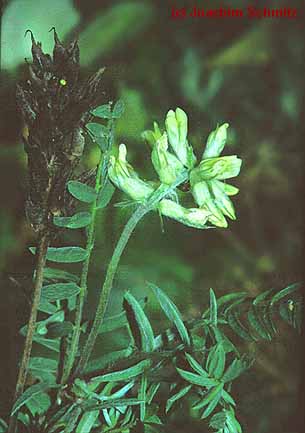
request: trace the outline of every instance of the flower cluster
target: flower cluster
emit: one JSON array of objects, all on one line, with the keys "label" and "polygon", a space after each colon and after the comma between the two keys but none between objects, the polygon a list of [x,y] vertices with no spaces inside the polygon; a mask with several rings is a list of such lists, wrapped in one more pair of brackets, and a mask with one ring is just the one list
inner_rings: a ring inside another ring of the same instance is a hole
[{"label": "flower cluster", "polygon": [[54,37],[55,43],[52,57],[42,51],[41,44],[35,40],[31,33],[33,62],[29,67],[29,76],[28,80],[17,85],[17,104],[21,112],[25,127],[24,143],[28,158],[28,194],[26,204],[26,211],[28,219],[35,231],[40,232],[49,231],[52,226],[53,216],[67,213],[67,199],[66,184],[74,175],[73,174],[80,161],[84,148],[83,128],[91,116],[90,111],[100,104],[102,95],[101,88],[101,81],[102,69],[86,80],[80,80],[79,49],[76,40],[66,46],[62,45],[54,29]]},{"label": "flower cluster", "polygon": [[[172,185],[183,171],[187,170],[190,189],[197,207],[187,208],[183,206],[171,197],[165,198],[158,203],[157,208],[162,215],[172,218],[188,226],[204,229],[209,227],[209,223],[218,227],[226,228],[228,224],[226,218],[236,219],[234,208],[229,196],[239,193],[237,188],[224,182],[228,179],[235,177],[239,174],[242,160],[235,156],[220,156],[226,143],[228,123],[226,123],[216,128],[209,136],[201,160],[198,165],[192,146],[188,143],[187,135],[188,131],[188,121],[186,113],[182,109],[178,108],[168,112],[165,121],[165,131],[161,132],[158,124],[154,122],[154,130],[145,131],[142,136],[152,147],[151,160],[162,184]],[[147,182],[141,179],[133,168],[126,160],[126,145],[120,144],[118,156],[112,156],[110,161],[109,176],[112,182],[134,200],[142,202],[148,199],[157,188],[158,183]]]}]

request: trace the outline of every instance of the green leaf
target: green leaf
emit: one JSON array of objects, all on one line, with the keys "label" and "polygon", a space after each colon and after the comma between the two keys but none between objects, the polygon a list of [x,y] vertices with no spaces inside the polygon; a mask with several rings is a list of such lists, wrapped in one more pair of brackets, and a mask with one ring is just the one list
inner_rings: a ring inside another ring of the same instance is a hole
[{"label": "green leaf", "polygon": [[59,352],[60,343],[59,340],[54,340],[36,336],[34,336],[33,340],[37,343],[42,345],[56,352]]},{"label": "green leaf", "polygon": [[141,404],[142,402],[141,400],[133,398],[126,398],[124,399],[119,399],[107,400],[103,402],[98,402],[95,400],[88,400],[83,402],[82,407],[85,412],[99,409],[99,410],[103,409],[114,408],[137,405]]},{"label": "green leaf", "polygon": [[87,203],[93,203],[96,198],[97,194],[94,188],[86,184],[82,183],[78,181],[69,181],[67,184],[68,191],[69,191],[71,195],[80,201]]},{"label": "green leaf", "polygon": [[60,338],[66,336],[67,336],[72,333],[73,329],[73,324],[70,322],[64,321],[66,322],[60,323],[53,323],[48,326],[48,330],[47,337],[51,339],[55,338]]},{"label": "green leaf", "polygon": [[182,387],[178,392],[173,395],[167,400],[165,412],[168,413],[174,403],[183,397],[191,390],[192,386],[193,385],[189,385]]},{"label": "green leaf", "polygon": [[301,286],[301,284],[299,283],[294,283],[283,289],[274,295],[272,299],[271,300],[270,305],[272,306],[281,299],[290,294],[298,290]]},{"label": "green leaf", "polygon": [[147,381],[147,377],[145,373],[141,376],[140,386],[138,395],[138,399],[142,401],[140,404],[140,421],[143,422],[144,422],[145,417],[146,413],[146,401]]},{"label": "green leaf", "polygon": [[13,415],[25,404],[31,399],[42,392],[46,391],[51,388],[57,387],[60,385],[53,385],[46,383],[40,383],[33,385],[26,389],[26,391],[16,400],[12,409],[12,413],[11,414]]},{"label": "green leaf", "polygon": [[235,312],[230,312],[227,317],[228,322],[230,326],[236,333],[238,335],[245,340],[250,341],[255,341],[255,338],[251,335],[249,331],[240,321]]},{"label": "green leaf", "polygon": [[226,403],[227,401],[227,403],[232,406],[236,406],[236,404],[234,400],[230,394],[224,389],[222,391],[222,397]]},{"label": "green leaf", "polygon": [[[201,416],[201,419],[203,419],[209,416],[213,411],[219,402],[220,399],[222,395],[222,392],[223,384],[221,384],[216,388],[218,388],[218,392],[214,395],[212,400],[211,400]],[[216,392],[216,389],[215,390]]]},{"label": "green leaf", "polygon": [[192,384],[204,387],[211,387],[217,385],[218,385],[219,382],[217,380],[205,377],[203,377],[185,370],[183,370],[177,367],[178,368],[176,368],[180,376],[187,381]]},{"label": "green leaf", "polygon": [[129,368],[123,370],[105,374],[96,378],[92,379],[92,382],[96,382],[100,383],[107,382],[128,381],[133,377],[134,377],[138,376],[151,366],[151,362],[149,359],[142,361],[135,365]]},{"label": "green leaf", "polygon": [[212,376],[218,379],[222,376],[224,370],[225,364],[225,354],[222,343],[219,343],[210,350],[207,360],[207,368],[210,376]]},{"label": "green leaf", "polygon": [[96,411],[92,411],[84,413],[81,418],[78,424],[76,431],[76,433],[90,433],[99,415],[99,410],[94,410]]},{"label": "green leaf", "polygon": [[87,212],[79,212],[70,217],[62,217],[56,216],[53,218],[53,222],[56,226],[61,227],[63,227],[73,229],[77,229],[82,228],[88,226],[91,222],[91,214]]},{"label": "green leaf", "polygon": [[[87,256],[87,251],[80,247],[63,247],[57,248],[53,247],[49,247],[47,251],[47,259],[54,262],[65,263],[74,263],[84,261]],[[36,247],[30,247],[29,249],[32,254],[36,254]]]},{"label": "green leaf", "polygon": [[204,377],[208,377],[208,374],[203,368],[190,354],[186,353],[185,354],[185,355],[190,365],[194,370],[195,372]]},{"label": "green leaf", "polygon": [[54,301],[59,300],[66,299],[78,294],[80,291],[80,287],[75,284],[76,283],[70,282],[72,283],[56,283],[45,286],[42,287],[41,297],[46,300],[51,302]]},{"label": "green leaf", "polygon": [[112,183],[108,180],[106,182],[99,192],[96,205],[97,209],[101,209],[106,207],[109,203],[114,193],[115,189],[115,188]]},{"label": "green leaf", "polygon": [[40,299],[39,307],[38,310],[48,314],[53,314],[57,312],[58,310],[58,308],[54,305],[47,301],[43,299]]},{"label": "green leaf", "polygon": [[218,393],[223,391],[223,383],[221,383],[211,389],[200,402],[196,404],[192,407],[194,410],[198,410],[209,404],[213,399],[214,401],[215,396],[218,396]]},{"label": "green leaf", "polygon": [[94,359],[88,363],[86,369],[85,368],[85,373],[90,373],[96,371],[98,371],[106,367],[107,365],[112,364],[117,361],[126,358],[132,354],[133,350],[130,346],[126,349],[111,352],[101,357]]},{"label": "green leaf", "polygon": [[33,370],[38,370],[41,372],[51,373],[55,373],[57,370],[57,366],[58,362],[54,359],[39,357],[31,357],[29,363],[29,369],[35,371]]},{"label": "green leaf", "polygon": [[34,396],[26,402],[26,405],[34,417],[36,415],[41,415],[43,414],[50,408],[51,404],[51,400],[48,394],[42,392]]},{"label": "green leaf", "polygon": [[99,117],[105,119],[110,119],[113,117],[111,112],[111,108],[110,104],[105,104],[98,107],[91,111],[91,112],[94,116]]},{"label": "green leaf", "polygon": [[187,329],[184,324],[180,313],[178,309],[174,303],[170,299],[161,289],[154,285],[149,282],[149,286],[153,291],[159,302],[161,307],[166,315],[175,325],[182,340],[186,345],[190,346],[190,338]]},{"label": "green leaf", "polygon": [[[154,349],[154,336],[152,328],[149,321],[146,316],[140,304],[129,291],[124,296],[124,301],[123,305],[126,312],[127,318],[132,332],[135,340],[141,350],[145,352],[152,352]],[[140,341],[139,341],[138,335],[140,335]]]},{"label": "green leaf", "polygon": [[224,428],[226,421],[227,417],[225,412],[224,411],[214,414],[210,420],[209,425],[209,426],[216,430],[221,430]]},{"label": "green leaf", "polygon": [[71,433],[75,431],[75,427],[80,416],[82,411],[80,407],[79,406],[75,406],[67,419],[67,424],[66,422],[65,427],[63,433]]},{"label": "green leaf", "polygon": [[115,104],[113,109],[113,113],[112,114],[113,118],[120,118],[124,112],[125,108],[125,106],[123,100],[118,100]]},{"label": "green leaf", "polygon": [[4,433],[6,432],[8,427],[5,421],[4,420],[0,418],[0,433]]},{"label": "green leaf", "polygon": [[98,123],[89,123],[85,126],[90,132],[93,136],[93,140],[98,144],[100,148],[103,152],[107,150],[109,137],[109,132],[108,130],[105,126]]},{"label": "green leaf", "polygon": [[215,294],[212,288],[210,288],[210,323],[215,326],[217,326],[217,302]]},{"label": "green leaf", "polygon": [[259,336],[270,341],[271,341],[272,338],[258,312],[258,308],[254,305],[252,305],[249,310],[247,315],[249,323],[252,326]]},{"label": "green leaf", "polygon": [[222,380],[224,383],[233,381],[236,378],[244,371],[246,370],[247,366],[241,359],[234,359],[233,361],[225,372],[222,378]]},{"label": "green leaf", "polygon": [[76,283],[80,282],[79,281],[79,277],[69,272],[65,271],[61,269],[57,269],[48,267],[45,267],[43,273],[44,281],[61,280],[68,281],[72,281]]}]

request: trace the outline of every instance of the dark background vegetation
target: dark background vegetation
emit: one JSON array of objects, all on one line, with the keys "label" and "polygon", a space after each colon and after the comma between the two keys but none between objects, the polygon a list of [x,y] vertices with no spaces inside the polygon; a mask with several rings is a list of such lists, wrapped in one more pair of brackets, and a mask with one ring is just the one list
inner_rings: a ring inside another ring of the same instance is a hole
[{"label": "dark background vegetation", "polygon": [[[137,297],[149,296],[148,313],[154,320],[156,331],[167,326],[144,282],[152,281],[167,291],[188,318],[198,316],[208,301],[208,288],[213,287],[217,296],[233,291],[246,290],[253,296],[271,287],[282,288],[287,284],[303,279],[303,208],[304,190],[302,101],[304,97],[304,15],[297,19],[204,19],[170,20],[171,2],[160,0],[129,1],[85,0],[11,0],[4,3],[2,21],[2,60],[0,98],[0,174],[1,196],[0,227],[0,258],[1,292],[0,320],[3,337],[1,345],[1,411],[6,412],[15,376],[14,366],[22,343],[17,331],[27,320],[30,279],[34,260],[26,248],[36,241],[24,217],[25,175],[26,162],[20,135],[22,126],[15,107],[15,82],[25,76],[26,67],[23,58],[30,58],[30,37],[23,39],[24,31],[29,27],[48,52],[52,47],[52,34],[47,31],[54,25],[60,37],[67,41],[78,35],[84,76],[102,66],[107,66],[104,78],[105,101],[123,98],[127,110],[117,126],[117,143],[126,142],[132,162],[146,179],[156,177],[151,168],[148,146],[141,140],[140,133],[156,120],[162,123],[168,109],[180,106],[189,114],[190,141],[200,157],[208,133],[220,122],[230,122],[229,142],[226,151],[243,159],[242,171],[235,183],[241,190],[235,200],[238,218],[227,230],[198,231],[170,221],[164,221],[164,234],[157,215],[151,214],[139,226],[123,257],[108,311],[120,311],[123,291],[131,288]],[[232,392],[238,403],[238,413],[246,433],[291,433],[299,409],[298,394],[302,350],[300,337],[286,326],[282,326],[280,334],[273,343],[262,343],[256,348],[257,362],[255,369],[245,375]],[[130,210],[119,210],[112,205],[121,200],[123,196],[117,191],[109,208],[99,218],[96,248],[90,281],[90,303],[93,307],[113,245]],[[187,418],[188,408],[184,407],[177,415],[171,417],[169,431],[206,431],[191,418]],[[219,6],[244,7],[249,3],[244,0],[192,2],[175,2],[176,6],[215,7]],[[122,346],[125,336],[112,336],[95,353]],[[90,167],[97,163],[97,150],[90,146],[83,166]],[[57,240],[61,245],[84,238],[84,234],[73,234]],[[297,6],[302,14],[303,1],[290,1],[286,6]],[[260,5],[272,7],[272,2],[266,1]],[[95,310],[88,308],[87,315],[91,317]]]}]

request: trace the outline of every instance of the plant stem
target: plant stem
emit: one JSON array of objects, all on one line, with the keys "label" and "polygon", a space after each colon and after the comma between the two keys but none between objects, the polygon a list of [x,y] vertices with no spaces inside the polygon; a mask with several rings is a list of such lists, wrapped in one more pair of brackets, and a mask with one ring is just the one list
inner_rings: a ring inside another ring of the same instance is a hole
[{"label": "plant stem", "polygon": [[101,175],[108,158],[106,155],[101,157],[97,171],[95,187],[96,194],[96,198],[91,207],[91,222],[89,227],[86,247],[87,255],[83,264],[80,281],[80,291],[76,307],[74,331],[72,337],[71,344],[69,348],[68,357],[64,367],[61,383],[65,383],[68,379],[73,367],[74,361],[77,354],[81,330],[81,323],[85,298],[87,293],[87,281],[90,262],[95,240],[95,225],[97,209],[97,197],[102,185],[101,182]]},{"label": "plant stem", "polygon": [[113,253],[113,254],[108,266],[105,280],[102,288],[98,305],[94,321],[91,328],[87,341],[83,349],[76,373],[80,373],[84,370],[92,352],[100,328],[103,321],[109,298],[115,274],[122,254],[138,222],[149,212],[155,208],[159,201],[167,195],[187,179],[187,172],[183,172],[179,178],[170,186],[162,184],[160,186],[151,196],[148,200],[146,204],[139,206],[130,218],[125,226]]},{"label": "plant stem", "polygon": [[[45,266],[47,250],[49,244],[49,240],[47,234],[43,234],[39,240],[36,253],[37,261],[35,276],[34,288],[32,305],[28,325],[26,338],[24,346],[24,349],[20,366],[18,376],[15,393],[14,402],[18,399],[23,392],[26,380],[28,368],[36,325],[36,321],[41,294],[41,290],[43,283],[43,271]],[[16,417],[14,416],[10,418],[10,422],[8,430],[8,433],[14,433],[16,426]]]}]

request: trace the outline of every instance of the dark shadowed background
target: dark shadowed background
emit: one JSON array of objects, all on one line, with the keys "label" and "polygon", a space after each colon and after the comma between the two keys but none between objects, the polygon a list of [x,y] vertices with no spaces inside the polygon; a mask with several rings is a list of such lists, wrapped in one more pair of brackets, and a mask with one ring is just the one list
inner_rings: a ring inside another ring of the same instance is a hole
[{"label": "dark shadowed background", "polygon": [[[25,29],[31,29],[46,51],[52,51],[53,39],[49,29],[54,25],[60,37],[66,41],[78,35],[84,76],[102,66],[107,66],[104,78],[105,103],[122,97],[126,106],[125,114],[117,125],[117,144],[125,142],[131,161],[144,178],[154,178],[149,157],[150,150],[139,135],[156,120],[162,123],[168,110],[179,106],[189,114],[189,136],[197,155],[201,155],[207,135],[219,123],[230,122],[227,152],[239,155],[243,160],[241,174],[233,183],[241,189],[239,195],[234,198],[238,219],[227,229],[201,231],[185,227],[171,220],[165,221],[163,234],[158,216],[152,213],[140,224],[123,257],[108,311],[120,311],[123,291],[130,288],[137,297],[149,295],[148,314],[153,317],[156,331],[167,325],[145,285],[146,281],[154,282],[167,291],[183,312],[186,318],[197,317],[207,303],[209,287],[213,288],[217,296],[233,291],[246,290],[254,296],[271,287],[280,289],[290,283],[302,280],[303,275],[304,167],[303,151],[304,45],[304,2],[291,0],[286,6],[297,6],[303,15],[295,19],[204,18],[177,20],[170,19],[172,2],[161,0],[124,1],[90,0],[9,0],[3,6],[1,37],[0,134],[0,179],[1,199],[0,222],[0,265],[1,287],[0,321],[3,338],[1,344],[1,417],[8,409],[8,403],[14,384],[16,358],[23,344],[17,330],[27,321],[30,278],[33,267],[33,259],[27,248],[35,243],[35,238],[25,219],[24,210],[26,160],[20,135],[22,127],[15,105],[15,85],[17,80],[24,78],[26,69],[24,58],[30,59],[30,37],[24,37]],[[245,375],[232,392],[238,403],[241,422],[248,433],[292,433],[298,410],[302,343],[296,332],[283,325],[274,343],[261,343],[257,349],[257,363],[255,369]],[[99,287],[114,244],[130,211],[112,207],[124,197],[117,191],[110,205],[99,217],[96,247],[90,280],[90,305],[86,316],[93,316]],[[189,409],[185,406],[178,416],[172,417],[168,432],[198,432],[198,424],[185,414]],[[246,7],[247,0],[185,2],[175,1],[175,7]],[[97,354],[111,346],[122,347],[124,336],[118,335],[96,349]],[[84,166],[94,167],[98,159],[97,149],[87,148]],[[57,240],[62,244],[84,240],[84,233],[74,234]],[[272,6],[271,0],[256,4]],[[276,0],[277,8],[284,3]]]}]

